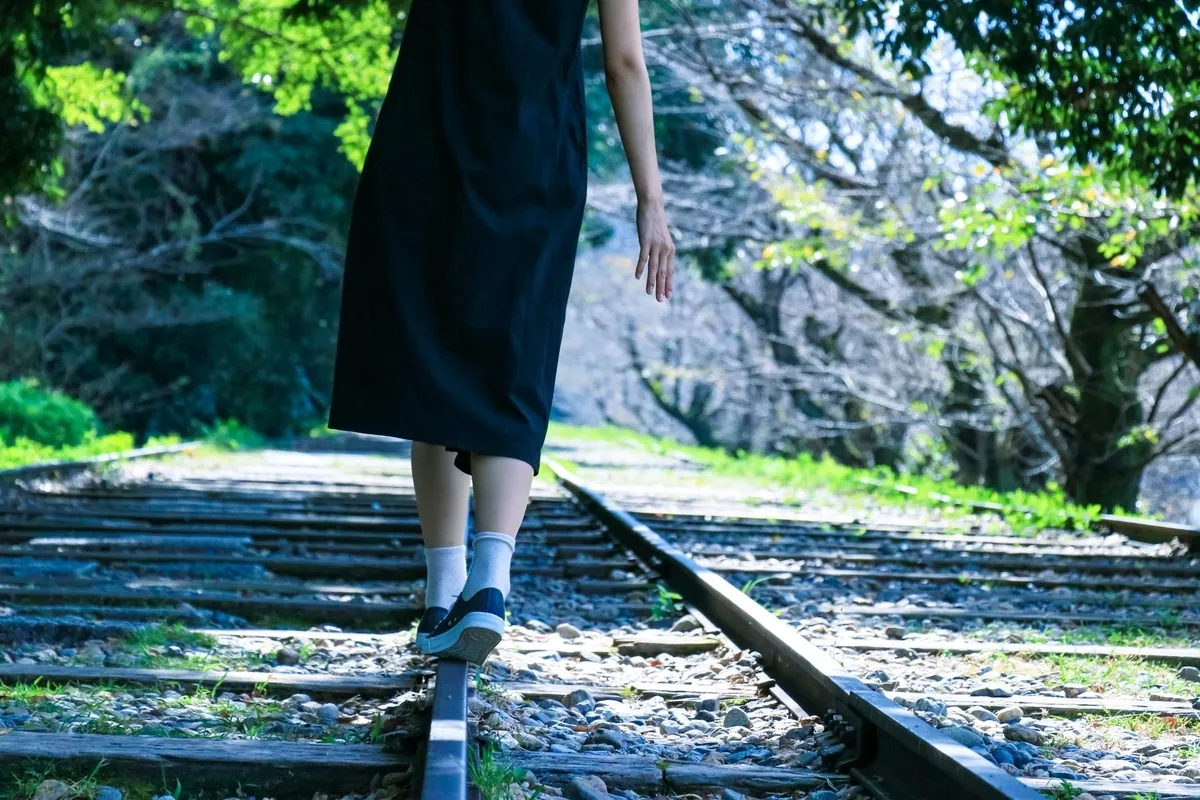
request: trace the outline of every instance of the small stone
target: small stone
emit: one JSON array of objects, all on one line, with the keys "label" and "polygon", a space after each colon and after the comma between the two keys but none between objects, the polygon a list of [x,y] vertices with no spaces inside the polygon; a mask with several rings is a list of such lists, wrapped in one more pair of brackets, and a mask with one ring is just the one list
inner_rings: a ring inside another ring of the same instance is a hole
[{"label": "small stone", "polygon": [[706,698],[701,700],[698,706],[698,710],[716,713],[719,709],[719,700],[716,698]]},{"label": "small stone", "polygon": [[607,787],[603,780],[596,776],[579,776],[571,779],[565,791],[565,796],[571,800],[609,800]]},{"label": "small stone", "polygon": [[1015,706],[1011,706],[1002,709],[995,714],[997,720],[1002,723],[1009,723],[1021,719],[1024,715],[1024,711],[1019,707]]},{"label": "small stone", "polygon": [[722,791],[721,800],[747,800],[746,796],[732,789],[727,788]]},{"label": "small stone", "polygon": [[1178,672],[1178,677],[1183,680],[1191,682],[1200,682],[1200,669],[1194,666],[1182,666]]},{"label": "small stone", "polygon": [[1088,686],[1081,684],[1064,684],[1062,688],[1066,698],[1075,698],[1088,691]]},{"label": "small stone", "polygon": [[1038,730],[1029,726],[1017,724],[1009,724],[1003,730],[1005,738],[1011,741],[1024,742],[1035,745],[1039,745],[1043,744],[1045,740],[1045,736]]},{"label": "small stone", "polygon": [[984,744],[987,740],[982,735],[967,727],[953,727],[942,729],[942,733],[946,734],[950,738],[967,747],[974,747]]},{"label": "small stone", "polygon": [[108,786],[101,786],[97,791],[93,800],[123,800],[123,794],[119,789]]},{"label": "small stone", "polygon": [[551,632],[552,628],[547,624],[536,618],[530,618],[525,622],[524,627],[534,632],[538,633],[547,634]]},{"label": "small stone", "polygon": [[279,649],[276,654],[276,662],[281,665],[286,665],[291,666],[300,664],[300,654],[293,648],[285,647]]},{"label": "small stone", "polygon": [[339,707],[333,703],[327,703],[320,706],[317,712],[319,719],[326,724],[335,724],[341,714]]},{"label": "small stone", "polygon": [[947,708],[946,704],[933,698],[925,697],[921,697],[916,700],[913,705],[914,710],[920,711],[938,716],[945,716],[947,712]]},{"label": "small stone", "polygon": [[39,784],[35,790],[31,800],[63,800],[69,796],[71,789],[66,783],[56,780],[48,779]]},{"label": "small stone", "polygon": [[884,633],[887,638],[895,640],[901,640],[905,638],[908,632],[906,628],[897,625],[886,626]]},{"label": "small stone", "polygon": [[712,712],[704,710],[698,710],[695,715],[695,719],[698,720],[712,723],[716,721],[716,715]]},{"label": "small stone", "polygon": [[599,729],[591,733],[584,744],[598,744],[611,746],[615,750],[619,750],[625,746],[625,741],[623,736],[619,730],[611,729]]},{"label": "small stone", "polygon": [[793,728],[784,733],[781,739],[781,743],[786,742],[795,743],[806,740],[814,732],[814,727],[810,725]]},{"label": "small stone", "polygon": [[589,711],[595,710],[596,702],[593,696],[585,689],[578,689],[564,696],[562,704],[568,708],[577,708],[580,712],[585,714]]},{"label": "small stone", "polygon": [[517,731],[513,736],[523,750],[534,751],[540,751],[546,749],[546,743],[537,737],[525,731]]},{"label": "small stone", "polygon": [[682,617],[673,624],[670,628],[670,632],[682,633],[694,631],[702,627],[700,623],[689,614]]},{"label": "small stone", "polygon": [[727,728],[738,727],[744,727],[748,728],[752,725],[749,715],[742,709],[735,706],[726,713],[723,720],[723,726]]},{"label": "small stone", "polygon": [[386,787],[405,785],[410,782],[412,775],[408,772],[394,772],[383,775],[380,784],[381,786]]},{"label": "small stone", "polygon": [[566,640],[573,640],[582,636],[582,632],[577,628],[569,623],[561,623],[555,628],[555,632],[562,638]]},{"label": "small stone", "polygon": [[819,791],[812,792],[808,794],[806,800],[838,800],[838,796],[835,792],[827,790],[817,790]]},{"label": "small stone", "polygon": [[996,714],[987,709],[977,706],[968,708],[967,713],[979,721],[992,722],[998,722],[999,720]]},{"label": "small stone", "polygon": [[285,705],[303,706],[304,704],[312,702],[311,696],[299,693],[298,694],[294,694],[283,701]]},{"label": "small stone", "polygon": [[1084,793],[1075,796],[1075,800],[1098,800],[1095,796],[1090,793]]}]

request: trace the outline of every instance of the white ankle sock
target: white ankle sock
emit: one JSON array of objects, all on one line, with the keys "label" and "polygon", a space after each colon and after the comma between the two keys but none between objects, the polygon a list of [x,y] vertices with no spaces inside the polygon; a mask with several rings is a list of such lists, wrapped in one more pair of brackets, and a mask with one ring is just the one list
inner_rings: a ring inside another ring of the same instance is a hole
[{"label": "white ankle sock", "polygon": [[499,532],[479,532],[474,536],[473,551],[474,555],[470,571],[462,591],[462,598],[469,599],[481,589],[489,587],[498,588],[506,599],[510,589],[510,566],[515,544],[515,537]]},{"label": "white ankle sock", "polygon": [[436,548],[425,548],[427,567],[427,580],[425,596],[426,609],[433,606],[449,609],[462,590],[467,577],[466,562],[466,545]]}]

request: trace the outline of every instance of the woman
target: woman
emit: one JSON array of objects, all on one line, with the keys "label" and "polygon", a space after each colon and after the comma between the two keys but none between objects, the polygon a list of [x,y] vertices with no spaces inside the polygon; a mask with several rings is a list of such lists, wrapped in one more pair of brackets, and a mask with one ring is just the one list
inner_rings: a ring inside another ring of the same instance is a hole
[{"label": "woman", "polygon": [[[414,0],[391,84],[381,110],[357,194],[348,248],[330,427],[413,440],[412,469],[428,568],[426,610],[418,628],[417,644],[426,653],[482,663],[503,636],[510,561],[547,430],[562,332],[586,193],[586,128],[580,39],[588,0]],[[637,193],[640,251],[635,275],[661,303],[672,294],[675,250],[669,236],[655,149],[650,85],[642,51],[637,0],[598,0],[607,83]],[[463,540],[471,483],[474,487],[476,533],[471,571],[467,573]]]}]

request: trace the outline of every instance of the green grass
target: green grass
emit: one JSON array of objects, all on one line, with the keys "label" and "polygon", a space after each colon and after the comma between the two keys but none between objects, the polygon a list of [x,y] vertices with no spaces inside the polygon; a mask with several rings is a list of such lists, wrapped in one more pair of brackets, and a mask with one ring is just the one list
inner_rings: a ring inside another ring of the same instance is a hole
[{"label": "green grass", "polygon": [[920,505],[945,511],[969,513],[971,504],[992,503],[1005,507],[1004,518],[1017,531],[1070,527],[1085,529],[1100,513],[1099,507],[1078,505],[1067,501],[1060,487],[1052,486],[1045,492],[1016,491],[1003,493],[975,486],[960,485],[950,480],[937,480],[914,474],[898,474],[887,468],[863,469],[848,467],[827,459],[817,459],[805,453],[793,458],[727,452],[719,449],[698,447],[615,427],[579,427],[550,423],[549,438],[561,440],[594,441],[639,448],[664,455],[679,455],[704,464],[712,474],[726,477],[752,479],[796,490],[822,490],[845,496],[878,502],[881,498],[905,505]]},{"label": "green grass", "polygon": [[1059,785],[1050,787],[1047,791],[1049,792],[1049,797],[1055,800],[1072,800],[1082,794],[1083,790],[1078,788],[1066,781],[1062,781]]},{"label": "green grass", "polygon": [[1162,632],[1150,631],[1140,627],[1132,627],[1089,625],[1078,629],[1047,631],[1021,631],[1024,642],[1038,644],[1061,644],[1065,645],[1086,644],[1142,648],[1163,647],[1189,648],[1196,645],[1195,637],[1174,635]]},{"label": "green grass", "polygon": [[[68,800],[92,800],[104,782],[100,777],[109,765],[103,760],[88,772],[62,768],[50,762],[31,759],[22,766],[12,768],[3,773],[7,779],[0,779],[0,800],[25,800],[33,796],[39,785],[46,780],[60,780],[69,787]],[[125,797],[129,800],[142,800],[151,796],[153,792],[146,787],[131,787],[142,789],[137,793],[127,790]]]},{"label": "green grass", "polygon": [[[79,445],[55,448],[25,439],[17,439],[11,444],[0,443],[0,470],[41,463],[61,461],[72,461],[134,449],[135,442],[131,433],[114,433],[92,438]],[[179,437],[158,437],[147,441],[144,446],[164,446],[180,443]]]},{"label": "green grass", "polygon": [[1084,719],[1096,727],[1125,729],[1155,740],[1171,735],[1179,735],[1196,736],[1200,735],[1200,720],[1151,714],[1139,715],[1101,715],[1089,716]]},{"label": "green grass", "polygon": [[216,646],[217,640],[210,635],[194,632],[178,622],[164,625],[159,624],[148,626],[137,631],[125,640],[129,647],[142,648],[176,645],[182,647],[205,648],[211,648]]},{"label": "green grass", "polygon": [[[468,764],[470,781],[478,790],[483,800],[511,800],[510,786],[514,783],[520,783],[524,778],[525,772],[497,755],[493,744],[487,743],[481,749],[477,756],[472,754]],[[538,789],[525,796],[530,800],[537,800],[543,793]]]},{"label": "green grass", "polygon": [[666,619],[681,611],[683,607],[681,602],[682,596],[668,590],[664,585],[658,584],[656,594],[651,603],[651,619],[656,621]]},{"label": "green grass", "polygon": [[1142,659],[1124,658],[1103,658],[1054,654],[1029,656],[1015,656],[995,652],[989,659],[996,669],[1013,674],[1042,677],[1048,684],[1082,684],[1108,693],[1117,692],[1132,695],[1145,694],[1150,692],[1192,696],[1195,685],[1178,678],[1174,668]]}]

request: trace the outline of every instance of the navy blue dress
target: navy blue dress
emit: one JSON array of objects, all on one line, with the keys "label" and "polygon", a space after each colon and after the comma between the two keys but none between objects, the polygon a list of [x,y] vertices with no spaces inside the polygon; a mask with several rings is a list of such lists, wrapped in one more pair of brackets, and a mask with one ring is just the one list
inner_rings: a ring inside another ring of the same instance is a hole
[{"label": "navy blue dress", "polygon": [[588,0],[413,0],[392,80],[378,119],[357,192],[347,250],[330,428],[424,441],[456,451],[458,468],[469,472],[469,453],[505,456],[526,461],[537,468],[549,418],[566,309],[586,196],[586,127],[580,40]]}]

